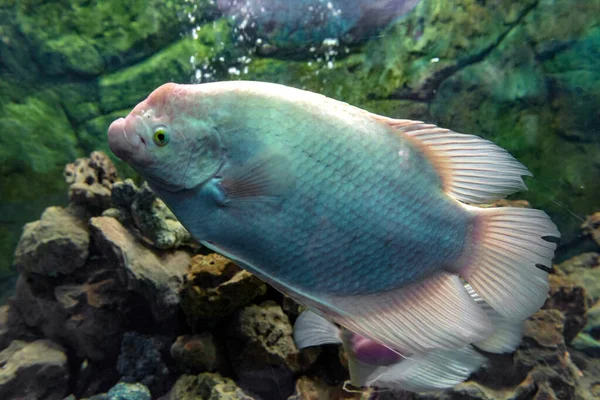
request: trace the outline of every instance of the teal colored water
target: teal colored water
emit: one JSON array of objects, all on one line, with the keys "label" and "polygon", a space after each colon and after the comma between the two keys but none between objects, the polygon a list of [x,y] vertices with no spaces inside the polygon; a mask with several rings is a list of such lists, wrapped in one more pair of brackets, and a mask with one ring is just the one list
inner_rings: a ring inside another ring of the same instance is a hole
[{"label": "teal colored water", "polygon": [[[402,398],[383,391],[341,392],[348,373],[335,345],[298,351],[294,346],[291,326],[301,311],[293,301],[197,244],[129,166],[116,158],[108,148],[106,133],[111,121],[124,116],[163,82],[202,83],[229,80],[269,81],[316,92],[381,115],[418,120],[489,139],[510,152],[534,174],[524,179],[530,190],[510,195],[516,206],[530,205],[548,213],[562,234],[550,279],[550,297],[543,309],[524,323],[525,338],[516,354],[493,357],[490,365],[474,373],[472,382],[430,397],[410,394],[408,398],[503,398],[505,392],[520,398],[585,399],[600,395],[594,376],[600,376],[600,231],[600,112],[600,0],[455,0],[348,0],[155,0],[145,1],[23,0],[0,2],[0,282],[0,361],[14,367],[0,370],[0,398],[62,399],[71,394],[77,399],[99,394],[160,398],[170,392],[168,399],[208,398],[208,393],[232,399]],[[29,365],[46,365],[27,380],[24,372]],[[119,380],[146,386],[122,386],[108,392]]]}]

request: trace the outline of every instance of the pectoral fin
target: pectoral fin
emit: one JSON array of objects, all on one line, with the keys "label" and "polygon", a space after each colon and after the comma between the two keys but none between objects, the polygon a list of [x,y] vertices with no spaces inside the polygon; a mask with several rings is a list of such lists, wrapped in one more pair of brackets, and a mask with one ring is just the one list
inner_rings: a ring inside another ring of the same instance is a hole
[{"label": "pectoral fin", "polygon": [[284,155],[273,152],[265,151],[241,164],[227,163],[218,174],[216,178],[219,192],[215,194],[215,198],[222,207],[235,207],[246,202],[261,202],[276,203],[280,201],[289,189],[293,186],[295,179],[289,167],[289,160]]}]

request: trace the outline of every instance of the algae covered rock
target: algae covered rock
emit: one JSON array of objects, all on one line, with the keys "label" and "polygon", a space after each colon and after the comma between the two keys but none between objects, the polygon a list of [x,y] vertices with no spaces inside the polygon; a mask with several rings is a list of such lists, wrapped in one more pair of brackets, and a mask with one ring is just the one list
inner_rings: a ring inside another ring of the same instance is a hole
[{"label": "algae covered rock", "polygon": [[147,387],[140,383],[125,383],[121,382],[116,385],[110,389],[106,396],[106,400],[151,400],[151,394]]},{"label": "algae covered rock", "polygon": [[231,260],[217,254],[197,255],[192,259],[190,268],[185,278],[181,293],[181,305],[190,325],[195,326],[198,321],[214,318],[219,318],[229,315],[239,308],[247,304],[256,297],[262,295],[266,292],[266,285],[250,273],[237,267]]},{"label": "algae covered rock", "polygon": [[184,243],[193,241],[191,236],[168,208],[163,201],[158,198],[152,191],[149,186],[145,183],[137,193],[131,205],[131,215],[136,225],[146,236],[152,240],[157,248],[162,249],[174,248],[179,246]]},{"label": "algae covered rock", "polygon": [[50,207],[42,215],[40,220],[25,225],[23,233],[15,253],[15,264],[21,272],[34,273],[45,275],[68,274],[83,266],[87,259],[89,252],[89,231],[79,215],[83,211],[72,208]]},{"label": "algae covered rock", "polygon": [[30,343],[19,341],[14,341],[5,349],[0,352],[0,362],[2,366],[0,373],[0,399],[31,399],[62,400],[68,390],[69,374],[69,369],[65,352],[59,345],[47,340],[39,340]]},{"label": "algae covered rock", "polygon": [[166,398],[168,400],[255,400],[248,395],[241,389],[236,384],[233,380],[224,377],[219,374],[209,373],[204,373],[197,375],[184,375],[179,378]]},{"label": "algae covered rock", "polygon": [[52,75],[71,73],[82,75],[96,75],[119,66],[137,61],[169,43],[177,38],[182,27],[177,15],[177,10],[172,4],[159,1],[135,1],[125,4],[118,1],[109,1],[93,4],[78,0],[49,2],[36,0],[17,1],[15,22],[33,49],[36,62],[45,67],[45,73]]},{"label": "algae covered rock", "polygon": [[134,225],[143,234],[144,238],[153,243],[154,246],[160,249],[170,249],[179,247],[183,245],[193,245],[193,240],[190,234],[175,217],[162,200],[158,198],[145,182],[139,189],[130,178],[124,181],[115,183],[112,193],[112,203],[116,208],[108,210],[102,215],[115,217],[125,225]]}]

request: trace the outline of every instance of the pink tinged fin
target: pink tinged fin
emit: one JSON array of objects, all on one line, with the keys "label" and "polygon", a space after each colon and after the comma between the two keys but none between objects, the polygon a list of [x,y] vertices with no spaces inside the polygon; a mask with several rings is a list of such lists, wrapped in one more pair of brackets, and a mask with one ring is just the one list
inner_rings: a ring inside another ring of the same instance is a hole
[{"label": "pink tinged fin", "polygon": [[407,390],[413,392],[421,392],[451,388],[465,380],[485,363],[485,358],[474,350],[470,345],[462,349],[444,350],[439,350],[419,356],[410,357],[390,367],[381,367],[374,370],[366,380],[366,385],[395,389]]},{"label": "pink tinged fin", "polygon": [[544,304],[549,289],[548,274],[543,268],[550,269],[557,244],[544,239],[548,237],[560,238],[560,234],[556,226],[542,210],[506,207],[498,208],[479,208],[465,205],[463,206],[476,217],[470,245],[466,246],[460,259],[457,263],[457,268],[460,274],[486,302],[504,318],[514,321],[522,321],[535,312]]},{"label": "pink tinged fin", "polygon": [[313,311],[308,310],[299,315],[295,323],[293,333],[294,341],[298,349],[327,344],[338,344],[342,343],[340,335],[341,331],[336,325]]},{"label": "pink tinged fin", "polygon": [[483,340],[473,344],[477,347],[482,350],[493,353],[505,353],[514,352],[520,344],[523,334],[524,322],[511,320],[505,318],[491,307],[485,301],[469,284],[465,284],[465,287],[472,298],[486,313],[490,319],[494,330],[492,334]]},{"label": "pink tinged fin", "polygon": [[416,145],[430,160],[441,178],[444,191],[461,202],[477,204],[488,203],[502,198],[517,191],[528,190],[521,176],[529,176],[533,175],[526,168],[505,150],[491,142],[474,135],[463,134],[418,121],[392,119],[372,114],[377,119],[400,131]]},{"label": "pink tinged fin", "polygon": [[469,296],[458,276],[447,273],[439,273],[428,278],[421,282],[398,289],[370,295],[328,298],[333,307],[332,312],[336,312],[335,320],[349,330],[376,341],[390,348],[395,349],[403,356],[429,352],[436,349],[461,348],[469,344],[484,339],[491,331],[491,324],[486,314]]}]

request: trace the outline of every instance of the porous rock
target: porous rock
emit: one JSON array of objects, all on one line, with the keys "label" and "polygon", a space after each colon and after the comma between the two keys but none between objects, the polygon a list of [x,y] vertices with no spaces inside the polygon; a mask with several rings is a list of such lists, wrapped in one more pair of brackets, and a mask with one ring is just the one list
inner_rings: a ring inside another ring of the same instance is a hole
[{"label": "porous rock", "polygon": [[168,347],[169,343],[169,339],[164,337],[145,335],[134,332],[126,332],[123,336],[120,353],[117,364],[117,369],[120,374],[123,382],[133,383],[138,382],[148,387],[154,393],[163,393],[168,390],[168,386],[171,382],[170,376],[170,372],[162,356]]},{"label": "porous rock", "polygon": [[266,285],[250,273],[237,267],[232,261],[215,253],[207,255],[197,255],[192,258],[191,265],[186,277],[181,293],[181,305],[190,325],[195,326],[198,321],[215,318],[219,318],[229,315],[237,309],[247,304],[256,297],[262,295],[266,292]]},{"label": "porous rock", "polygon": [[292,336],[293,329],[288,317],[277,303],[269,300],[257,305],[250,305],[239,311],[233,319],[229,329],[230,336],[238,340],[232,340],[228,347],[234,370],[239,378],[242,387],[247,387],[258,394],[276,387],[283,393],[291,394],[294,388],[293,373],[304,371],[315,361],[319,353],[318,348],[309,348],[298,351]]},{"label": "porous rock", "polygon": [[111,188],[113,183],[117,181],[117,172],[115,167],[107,155],[99,151],[96,151],[91,153],[89,158],[79,158],[73,163],[67,164],[64,171],[65,180],[69,185],[69,200],[76,204],[82,204],[94,210],[103,210],[109,207],[111,200]]},{"label": "porous rock", "polygon": [[200,334],[179,336],[175,342],[171,345],[170,353],[178,366],[190,369],[195,372],[210,372],[214,371],[219,367],[223,365],[225,361],[221,353],[221,349],[218,347],[214,337],[210,332],[203,332]]},{"label": "porous rock", "polygon": [[597,245],[598,244],[600,247],[600,212],[597,212],[588,217],[585,221],[582,226],[582,230],[584,234],[587,234],[591,236]]},{"label": "porous rock", "polygon": [[29,343],[20,341],[14,341],[0,353],[0,363],[2,367],[0,371],[0,399],[34,399],[57,400],[62,399],[68,390],[69,370],[66,356],[62,348],[53,342],[46,340],[40,340]]},{"label": "porous rock", "polygon": [[138,239],[117,220],[111,217],[102,216],[91,218],[90,223],[91,231],[97,245],[103,255],[116,265],[122,282],[130,289],[138,293],[147,300],[156,320],[161,321],[173,316],[179,306],[179,289],[191,258],[187,252],[180,250],[165,252],[157,251]]},{"label": "porous rock", "polygon": [[166,398],[166,400],[255,400],[247,394],[232,380],[224,377],[216,373],[203,373],[198,375],[184,375],[179,378]]},{"label": "porous rock", "polygon": [[69,274],[84,265],[89,253],[89,231],[80,216],[81,210],[75,208],[49,207],[43,213],[40,220],[25,225],[23,232],[15,253],[14,263],[19,271],[44,275]]}]

